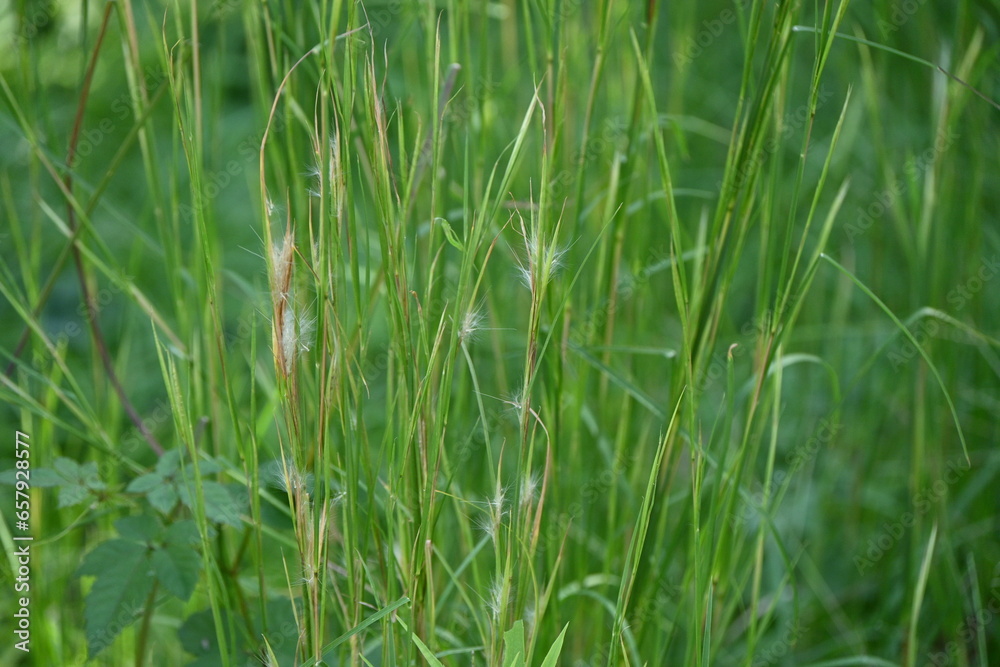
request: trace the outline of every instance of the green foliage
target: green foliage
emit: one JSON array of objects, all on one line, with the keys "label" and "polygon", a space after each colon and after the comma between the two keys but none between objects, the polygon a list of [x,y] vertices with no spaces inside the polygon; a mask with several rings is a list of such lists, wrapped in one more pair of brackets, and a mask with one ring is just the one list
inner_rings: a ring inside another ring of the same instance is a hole
[{"label": "green foliage", "polygon": [[[189,470],[186,475],[181,466],[182,451],[178,450],[171,450],[158,460],[153,472],[138,477],[129,484],[126,490],[131,493],[144,494],[150,504],[163,515],[170,515],[176,508],[179,503],[193,511],[196,501],[196,495],[193,489],[194,484],[199,485],[204,496],[206,517],[211,521],[239,527],[241,523],[239,514],[240,506],[237,498],[223,485],[217,482],[208,480],[197,481]],[[216,473],[221,469],[219,465],[210,461],[200,463],[201,475]]]},{"label": "green foliage", "polygon": [[100,544],[86,556],[77,574],[97,576],[86,599],[85,607],[88,656],[92,658],[109,644],[119,632],[141,616],[154,586],[155,579],[150,576],[152,570],[151,555],[152,551],[148,544],[113,538]]},{"label": "green foliage", "polygon": [[503,667],[524,667],[526,661],[525,640],[524,624],[522,620],[517,620],[509,630],[504,633],[504,652]]},{"label": "green foliage", "polygon": [[[33,487],[44,488],[58,487],[58,506],[62,508],[77,505],[91,499],[103,497],[107,488],[106,484],[101,480],[96,462],[87,462],[82,465],[71,459],[59,456],[53,463],[53,468],[40,467],[30,470],[30,482]],[[15,483],[15,470],[8,470],[0,474],[0,483],[12,485]]]},{"label": "green foliage", "polygon": [[96,577],[86,598],[85,613],[89,657],[93,657],[106,648],[121,631],[150,610],[154,591],[159,587],[185,602],[194,592],[201,571],[201,559],[192,548],[198,541],[197,529],[191,520],[182,520],[165,527],[156,516],[145,514],[120,518],[114,524],[121,538],[103,541],[85,556],[76,574]]},{"label": "green foliage", "polygon": [[29,583],[32,655],[9,647],[0,663],[109,665],[458,667],[851,665],[992,664],[1000,653],[1000,545],[994,489],[1000,473],[1000,349],[996,278],[1000,273],[1000,115],[996,82],[1000,21],[990,2],[707,2],[375,0],[94,4],[69,2],[12,4],[0,38],[0,359],[0,434],[31,434],[13,453],[0,446],[1,483],[14,494],[14,525],[0,525],[6,556],[0,582]]},{"label": "green foliage", "polygon": [[[239,655],[262,657],[270,651],[274,665],[289,665],[294,663],[296,636],[297,632],[296,615],[292,602],[287,599],[272,599],[267,602],[263,609],[252,615],[251,631],[244,635],[231,632],[225,640],[239,647]],[[177,635],[185,652],[195,658],[187,664],[191,667],[223,667],[228,663],[224,661],[220,649],[220,640],[213,623],[213,613],[209,608],[189,615],[178,630]],[[225,627],[232,628],[230,621],[236,620],[229,612],[225,612]],[[270,632],[265,632],[266,627],[275,628]]]},{"label": "green foliage", "polygon": [[562,630],[556,638],[540,664],[540,667],[556,667],[561,653],[566,633],[568,629],[568,623]]}]

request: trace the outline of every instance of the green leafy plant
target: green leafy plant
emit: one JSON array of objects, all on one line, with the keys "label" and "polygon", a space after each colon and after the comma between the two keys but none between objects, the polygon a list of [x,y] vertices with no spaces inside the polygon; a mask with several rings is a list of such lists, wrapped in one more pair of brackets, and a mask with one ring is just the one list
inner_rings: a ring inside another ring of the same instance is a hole
[{"label": "green leafy plant", "polygon": [[177,3],[13,3],[0,38],[0,358],[0,433],[31,434],[14,457],[0,446],[1,481],[19,492],[14,523],[0,522],[6,559],[0,575],[30,614],[31,652],[0,647],[2,664],[435,667],[690,666],[991,664],[1000,653],[1000,549],[996,521],[1000,309],[996,308],[1000,196],[996,9],[990,2],[626,2],[622,0],[362,0]]},{"label": "green leafy plant", "polygon": [[119,632],[141,616],[151,614],[156,592],[161,590],[183,601],[189,600],[198,582],[202,562],[194,547],[200,540],[193,520],[181,520],[165,526],[153,515],[143,514],[116,519],[115,525],[120,537],[102,542],[86,555],[78,571],[79,576],[95,576],[86,600],[86,627],[89,657],[93,657],[110,643]]}]

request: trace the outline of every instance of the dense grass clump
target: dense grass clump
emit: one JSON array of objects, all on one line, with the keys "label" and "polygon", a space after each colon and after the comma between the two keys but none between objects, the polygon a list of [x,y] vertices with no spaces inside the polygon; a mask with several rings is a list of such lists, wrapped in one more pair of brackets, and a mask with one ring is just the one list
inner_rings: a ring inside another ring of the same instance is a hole
[{"label": "dense grass clump", "polygon": [[[1000,660],[1000,523],[994,485],[998,478],[1000,127],[1000,8],[994,2],[642,2],[559,0],[95,3],[13,3],[5,16],[0,54],[2,400],[5,564],[0,596],[14,621],[0,658],[7,665],[425,665],[536,666],[991,665]],[[19,554],[30,543],[28,589]]]}]

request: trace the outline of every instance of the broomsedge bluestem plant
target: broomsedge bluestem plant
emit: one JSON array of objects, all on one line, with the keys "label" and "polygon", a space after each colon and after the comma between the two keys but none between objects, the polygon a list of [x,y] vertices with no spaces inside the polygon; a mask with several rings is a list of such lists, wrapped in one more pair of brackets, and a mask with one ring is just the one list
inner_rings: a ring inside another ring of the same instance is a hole
[{"label": "broomsedge bluestem plant", "polygon": [[[43,547],[31,567],[31,656],[33,664],[244,664],[252,655],[271,665],[602,665],[990,664],[1000,648],[986,613],[995,608],[1000,544],[994,533],[997,456],[996,290],[974,269],[1000,248],[995,90],[997,25],[982,3],[714,2],[306,2],[301,6],[245,2],[222,13],[194,4],[113,3],[71,32],[73,2],[43,22],[25,2],[11,10],[20,38],[0,49],[4,157],[0,163],[2,313],[18,325],[0,333],[2,426],[31,435],[31,532]],[[956,311],[947,296],[973,280],[982,285]],[[895,367],[885,359],[906,338],[912,363]],[[924,317],[963,337],[920,336]],[[954,137],[918,170],[908,169],[940,137]],[[798,456],[826,422],[838,431]],[[246,262],[256,234],[263,236],[263,261]],[[163,382],[149,382],[148,359],[159,359]],[[914,504],[936,487],[935,504],[917,512]],[[77,77],[52,62],[85,62]],[[969,464],[958,479],[947,474],[955,459]],[[0,526],[0,541],[26,533]]]}]

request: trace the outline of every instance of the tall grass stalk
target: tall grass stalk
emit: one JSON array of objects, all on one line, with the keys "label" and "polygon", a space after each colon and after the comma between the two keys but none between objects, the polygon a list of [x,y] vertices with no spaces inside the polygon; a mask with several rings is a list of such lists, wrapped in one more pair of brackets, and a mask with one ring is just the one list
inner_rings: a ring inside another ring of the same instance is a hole
[{"label": "tall grass stalk", "polygon": [[[991,664],[1000,591],[994,503],[998,326],[992,280],[999,271],[995,12],[982,3],[714,2],[699,6],[578,0],[138,3],[120,0],[97,15],[84,2],[45,19],[17,7],[18,36],[0,61],[3,216],[0,290],[11,327],[0,336],[2,421],[34,438],[32,609],[34,664],[363,665],[846,665]],[[115,549],[152,571],[149,587],[118,591],[95,557]],[[3,525],[7,573],[17,573],[13,528]]]}]

